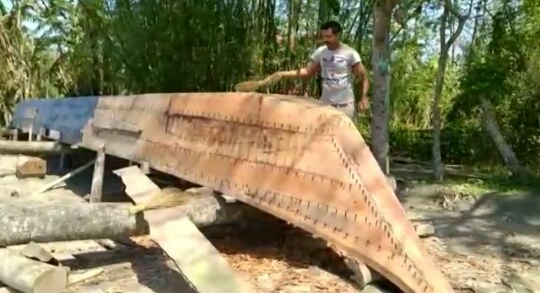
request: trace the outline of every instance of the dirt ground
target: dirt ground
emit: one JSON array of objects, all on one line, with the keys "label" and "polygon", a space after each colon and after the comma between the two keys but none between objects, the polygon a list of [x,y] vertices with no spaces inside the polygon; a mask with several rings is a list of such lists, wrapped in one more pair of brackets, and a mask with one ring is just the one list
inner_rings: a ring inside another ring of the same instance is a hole
[{"label": "dirt ground", "polygon": [[[408,182],[400,185],[399,196],[412,219],[431,222],[436,226],[436,236],[424,239],[425,244],[441,269],[448,277],[458,292],[540,292],[540,212],[540,196],[523,191],[510,194],[499,194],[495,191],[485,193],[471,192],[450,186]],[[279,222],[269,226],[233,226],[204,229],[205,234],[238,272],[252,283],[259,292],[359,292],[350,280],[351,273],[338,256],[305,233]],[[91,277],[71,286],[67,292],[89,292],[102,293],[125,292],[195,292],[185,289],[180,276],[153,243],[146,237],[136,237],[115,242],[109,240],[68,242],[45,244],[65,265],[70,267],[74,276],[91,275]],[[0,176],[0,202],[13,200],[14,190],[19,198],[27,198],[32,191],[55,179],[61,175],[49,175],[42,179],[17,179],[14,175]],[[42,201],[78,201],[89,192],[91,169],[62,185],[39,196]],[[122,188],[113,174],[105,179],[104,194],[118,200],[116,196]],[[0,172],[8,173],[14,168],[16,157],[2,156],[0,160]]]}]

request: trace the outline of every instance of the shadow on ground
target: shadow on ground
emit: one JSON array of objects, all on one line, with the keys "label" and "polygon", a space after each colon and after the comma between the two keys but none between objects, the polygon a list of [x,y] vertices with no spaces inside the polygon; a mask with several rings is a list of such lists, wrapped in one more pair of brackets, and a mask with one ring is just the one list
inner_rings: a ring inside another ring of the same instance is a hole
[{"label": "shadow on ground", "polygon": [[440,195],[436,184],[416,184],[416,186],[409,186],[400,198],[408,210],[426,221],[433,223],[436,228],[437,235],[446,245],[445,250],[462,259],[493,260],[491,267],[487,262],[476,269],[481,270],[498,269],[499,275],[489,280],[477,280],[483,282],[498,282],[501,288],[491,292],[529,292],[540,289],[540,212],[540,195],[533,190],[525,190],[509,192],[489,192],[472,196],[462,195],[456,197],[455,209],[447,209],[439,205]]}]

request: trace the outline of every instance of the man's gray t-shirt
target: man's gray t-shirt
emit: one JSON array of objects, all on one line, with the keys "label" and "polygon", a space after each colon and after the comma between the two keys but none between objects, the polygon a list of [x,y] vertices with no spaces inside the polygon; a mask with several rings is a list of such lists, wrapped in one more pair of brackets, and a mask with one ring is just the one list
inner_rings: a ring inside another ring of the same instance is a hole
[{"label": "man's gray t-shirt", "polygon": [[352,66],[362,61],[358,52],[354,49],[342,43],[339,49],[331,50],[324,46],[318,47],[310,57],[310,59],[314,62],[318,63],[321,69],[322,85],[322,92],[321,101],[330,104],[345,104],[354,101]]}]

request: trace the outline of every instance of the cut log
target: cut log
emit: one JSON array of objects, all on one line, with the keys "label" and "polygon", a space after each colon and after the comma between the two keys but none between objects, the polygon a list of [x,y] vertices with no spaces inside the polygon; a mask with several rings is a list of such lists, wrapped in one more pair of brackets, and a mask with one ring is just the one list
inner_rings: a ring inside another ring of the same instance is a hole
[{"label": "cut log", "polygon": [[42,158],[38,157],[22,156],[17,156],[16,173],[17,178],[23,178],[36,177],[40,178],[44,177],[47,171],[47,162]]},{"label": "cut log", "polygon": [[[5,246],[23,244],[31,242],[49,242],[94,239],[116,239],[131,236],[148,235],[148,226],[142,215],[132,215],[128,212],[131,204],[121,203],[95,203],[91,204],[83,203],[44,203],[30,202],[23,199],[16,202],[0,204],[0,232],[0,247]],[[212,196],[198,196],[187,205],[177,207],[180,215],[187,216],[199,227],[237,222],[250,213],[259,212],[246,205],[238,203],[232,204],[227,204],[222,200]]]},{"label": "cut log", "polygon": [[16,141],[0,140],[0,154],[50,154],[66,152],[70,151],[69,147],[57,142],[39,141]]},{"label": "cut log", "polygon": [[10,287],[24,293],[60,293],[66,288],[68,280],[68,273],[66,269],[61,267],[57,267],[29,259],[12,250],[6,249],[0,249],[0,281]]}]

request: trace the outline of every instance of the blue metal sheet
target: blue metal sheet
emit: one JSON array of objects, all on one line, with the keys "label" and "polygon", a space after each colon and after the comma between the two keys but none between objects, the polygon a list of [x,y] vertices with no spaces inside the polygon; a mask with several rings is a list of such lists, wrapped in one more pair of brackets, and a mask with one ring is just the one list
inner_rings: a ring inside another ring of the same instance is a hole
[{"label": "blue metal sheet", "polygon": [[[36,99],[23,101],[17,104],[11,124],[12,127],[21,129],[28,131],[29,125],[27,117],[25,117],[26,113],[32,108],[37,109],[37,115],[32,125],[35,131],[43,127],[48,130],[48,137],[69,144],[75,144],[81,142],[82,138],[81,130],[83,129],[89,120],[93,117],[99,97],[97,96],[89,97],[66,98],[58,99]],[[53,132],[55,137],[50,137]]]}]

